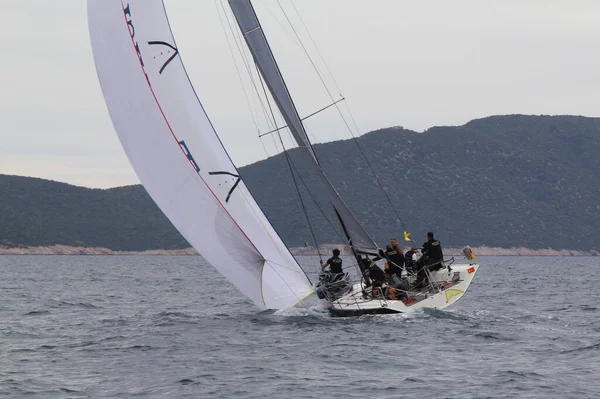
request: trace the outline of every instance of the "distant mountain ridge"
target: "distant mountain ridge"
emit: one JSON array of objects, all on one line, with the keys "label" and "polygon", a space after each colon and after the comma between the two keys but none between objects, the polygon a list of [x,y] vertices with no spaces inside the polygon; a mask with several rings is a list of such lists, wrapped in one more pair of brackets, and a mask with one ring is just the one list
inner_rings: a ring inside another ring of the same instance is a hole
[{"label": "distant mountain ridge", "polygon": [[[358,141],[415,241],[421,243],[426,231],[433,230],[446,246],[459,246],[465,244],[510,248],[515,247],[592,250],[600,248],[596,237],[600,231],[600,119],[575,116],[538,116],[510,115],[478,119],[457,127],[434,127],[421,134],[398,127],[382,129],[361,136]],[[102,247],[118,250],[178,249],[189,246],[155,205],[140,185],[104,190],[90,189],[34,178],[0,175],[0,247],[64,245]],[[383,243],[392,236],[401,237],[403,229],[381,192],[370,169],[353,139],[315,145],[315,151],[330,179],[355,215],[378,242]],[[246,183],[274,226],[289,246],[299,246],[311,239],[284,157],[281,154],[239,169]],[[320,243],[341,241],[307,196],[304,200]],[[297,149],[290,152],[291,157],[299,161]]]}]

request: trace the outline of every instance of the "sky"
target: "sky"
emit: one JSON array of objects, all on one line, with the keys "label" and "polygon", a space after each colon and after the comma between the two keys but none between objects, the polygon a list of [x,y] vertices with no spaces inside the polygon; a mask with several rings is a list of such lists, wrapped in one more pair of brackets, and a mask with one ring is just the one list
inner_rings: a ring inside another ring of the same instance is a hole
[{"label": "sky", "polygon": [[[350,109],[359,133],[396,125],[421,132],[433,126],[461,125],[472,119],[501,114],[566,114],[600,116],[600,24],[600,2],[592,0],[564,1],[502,1],[306,0],[279,0],[336,99],[344,95],[344,112]],[[89,187],[105,188],[138,183],[111,124],[96,75],[87,28],[86,1],[1,0],[0,27],[0,173],[38,177]],[[220,2],[227,8],[226,0],[165,0],[178,48],[198,95],[234,162],[240,167],[277,153],[268,137],[261,143],[251,110],[257,102],[246,103],[242,87],[249,88],[247,76],[240,83],[221,20]],[[302,117],[330,104],[331,100],[296,40],[276,0],[257,0],[253,2]],[[306,122],[314,141],[322,142],[351,137],[334,108],[329,108]]]}]

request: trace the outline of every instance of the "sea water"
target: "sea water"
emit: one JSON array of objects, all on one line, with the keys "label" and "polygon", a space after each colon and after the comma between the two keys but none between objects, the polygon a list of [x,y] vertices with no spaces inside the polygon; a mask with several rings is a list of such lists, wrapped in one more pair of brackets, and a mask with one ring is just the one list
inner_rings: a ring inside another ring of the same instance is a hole
[{"label": "sea water", "polygon": [[[481,267],[467,295],[447,310],[419,310],[405,314],[335,318],[319,306],[275,312],[260,312],[198,256],[0,256],[0,396],[12,398],[371,398],[598,398],[600,390],[600,292],[598,281],[600,258],[568,257],[480,257]],[[308,257],[299,259],[311,276],[316,274],[318,259]]]}]

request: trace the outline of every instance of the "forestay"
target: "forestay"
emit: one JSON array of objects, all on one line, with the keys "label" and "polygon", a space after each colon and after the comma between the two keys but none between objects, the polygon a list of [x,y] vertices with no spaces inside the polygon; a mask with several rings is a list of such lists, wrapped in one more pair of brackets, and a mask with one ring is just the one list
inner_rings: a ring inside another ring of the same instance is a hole
[{"label": "forestay", "polygon": [[[259,307],[274,309],[293,306],[313,291],[310,282],[252,197],[218,138],[187,76],[170,28],[162,0],[88,0],[89,29],[98,75],[112,121],[127,155],[142,184],[166,216],[197,251]],[[211,290],[220,287],[204,287]]]},{"label": "forestay", "polygon": [[250,0],[228,0],[235,17],[256,64],[272,96],[295,140],[300,147],[306,149],[314,161],[311,166],[313,172],[321,181],[321,187],[328,191],[328,197],[352,246],[356,249],[376,253],[378,247],[370,237],[345,204],[323,171],[314,152],[309,139],[275,59]]}]

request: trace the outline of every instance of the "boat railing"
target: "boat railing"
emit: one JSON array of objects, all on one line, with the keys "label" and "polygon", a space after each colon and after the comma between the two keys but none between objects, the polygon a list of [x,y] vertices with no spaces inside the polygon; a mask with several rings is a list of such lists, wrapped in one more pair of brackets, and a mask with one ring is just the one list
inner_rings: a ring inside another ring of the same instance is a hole
[{"label": "boat railing", "polygon": [[[386,307],[388,303],[388,298],[381,292],[382,295],[373,296],[373,288],[370,293],[367,293],[365,284],[364,279],[361,279],[361,290],[356,290],[346,297],[347,299],[351,299],[359,309],[361,303],[370,302],[375,300],[379,301],[382,307]],[[431,271],[428,269],[432,266],[435,266],[439,264],[443,265],[444,269],[448,269],[456,261],[454,257],[449,258],[423,267],[426,275],[427,285],[427,291],[438,293],[442,291],[443,282],[433,282]],[[415,291],[410,289],[406,290],[395,288],[396,291],[403,293],[410,297],[425,292],[422,290]],[[331,301],[340,304],[339,297]],[[417,275],[417,271],[408,273],[414,276]],[[368,294],[368,298],[364,296]]]},{"label": "boat railing", "polygon": [[[455,258],[451,257],[450,259],[446,260],[442,260],[422,267],[425,273],[428,284],[428,288],[436,292],[437,293],[441,292],[441,287],[443,286],[443,282],[434,282],[432,276],[430,268],[433,266],[442,265],[445,270],[449,272],[451,265],[455,263]],[[449,273],[447,277],[450,277]]]}]

